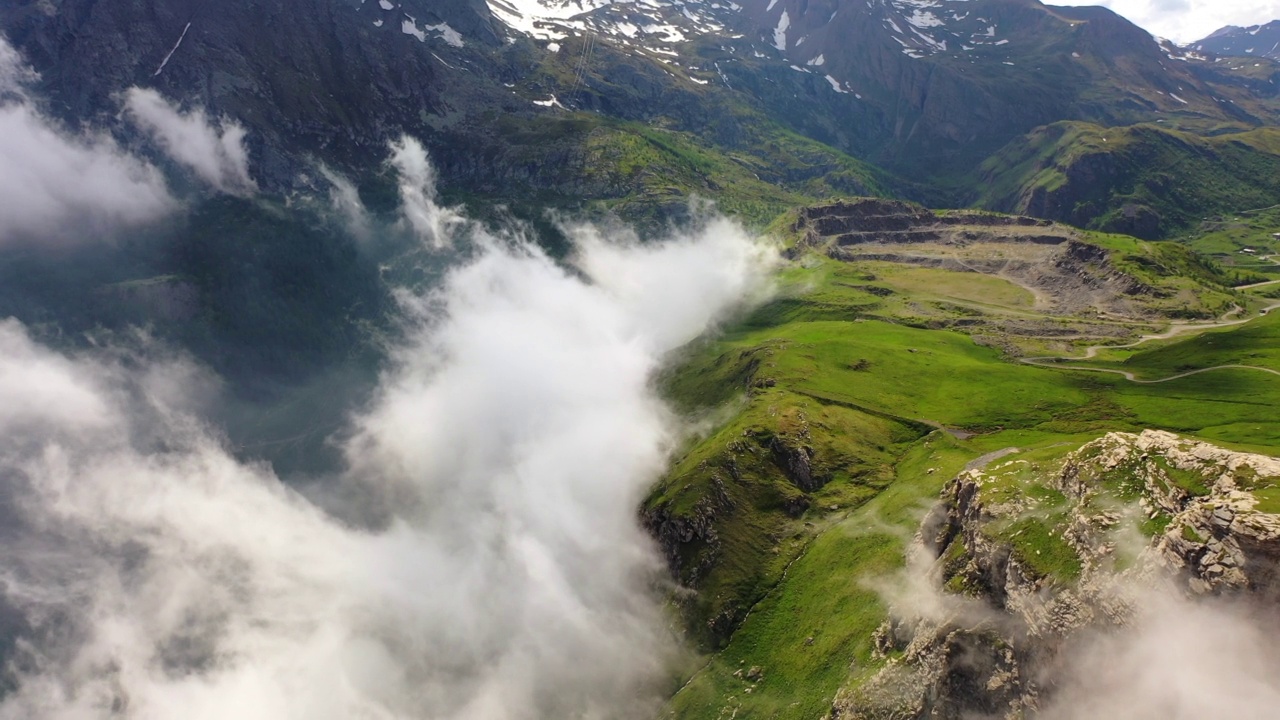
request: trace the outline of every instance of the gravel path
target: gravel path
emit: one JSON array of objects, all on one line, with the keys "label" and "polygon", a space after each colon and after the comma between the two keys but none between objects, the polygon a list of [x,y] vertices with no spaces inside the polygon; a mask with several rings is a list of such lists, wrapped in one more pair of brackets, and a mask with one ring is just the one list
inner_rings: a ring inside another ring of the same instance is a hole
[{"label": "gravel path", "polygon": [[1021,452],[1020,448],[1014,447],[1010,447],[985,454],[971,461],[965,465],[963,471],[976,470],[981,470],[994,461],[1009,455]]},{"label": "gravel path", "polygon": [[[1237,320],[1221,320],[1211,323],[1176,323],[1163,333],[1144,336],[1134,342],[1121,345],[1097,345],[1088,347],[1083,357],[1044,357],[1019,359],[1023,363],[1041,367],[1106,373],[1119,375],[1132,382],[1140,384],[1154,384],[1166,382],[1220,369],[1245,369],[1265,372],[1280,376],[1280,371],[1262,367],[1236,364],[1227,364],[1193,370],[1154,380],[1140,380],[1131,372],[1114,369],[1060,364],[1066,362],[1093,359],[1101,350],[1133,348],[1150,341],[1168,339],[1191,332],[1202,331],[1239,325],[1249,322],[1255,318],[1242,318]],[[1274,303],[1260,310],[1260,314],[1265,314],[1280,307],[1280,303]],[[1237,307],[1222,318],[1238,314],[1243,310]]]}]

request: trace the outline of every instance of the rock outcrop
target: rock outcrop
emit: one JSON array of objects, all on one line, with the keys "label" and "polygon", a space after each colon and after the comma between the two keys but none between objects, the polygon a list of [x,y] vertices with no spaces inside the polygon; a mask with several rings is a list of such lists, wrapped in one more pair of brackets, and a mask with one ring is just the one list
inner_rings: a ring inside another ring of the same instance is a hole
[{"label": "rock outcrop", "polygon": [[1056,460],[1010,458],[985,470],[966,470],[946,486],[941,503],[925,520],[916,548],[929,560],[928,579],[940,594],[929,613],[895,608],[895,619],[883,625],[876,638],[877,652],[887,660],[878,674],[843,691],[834,705],[834,718],[959,718],[974,715],[1014,718],[1030,715],[1052,695],[1062,649],[1086,631],[1127,626],[1142,593],[1173,592],[1192,600],[1210,594],[1271,601],[1280,589],[1280,459],[1233,451],[1156,430],[1139,434],[1111,433]]}]

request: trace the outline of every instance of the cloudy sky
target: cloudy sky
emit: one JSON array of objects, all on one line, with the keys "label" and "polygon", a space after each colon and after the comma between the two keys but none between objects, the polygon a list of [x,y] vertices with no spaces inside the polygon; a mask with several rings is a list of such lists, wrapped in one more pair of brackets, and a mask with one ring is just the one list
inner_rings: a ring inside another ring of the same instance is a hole
[{"label": "cloudy sky", "polygon": [[1102,5],[1108,7],[1158,36],[1171,38],[1181,43],[1188,43],[1202,38],[1225,25],[1249,26],[1280,19],[1280,0],[1045,0],[1050,5]]}]

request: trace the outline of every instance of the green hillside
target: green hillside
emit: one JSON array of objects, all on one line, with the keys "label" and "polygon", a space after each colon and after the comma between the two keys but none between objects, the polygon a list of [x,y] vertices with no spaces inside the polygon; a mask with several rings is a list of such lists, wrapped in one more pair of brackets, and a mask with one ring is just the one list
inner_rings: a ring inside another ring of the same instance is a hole
[{"label": "green hillside", "polygon": [[1085,227],[1127,233],[1150,239],[1165,237],[1192,227],[1208,216],[1275,204],[1280,198],[1280,131],[1270,128],[1203,137],[1150,124],[1116,128],[1076,122],[1064,122],[1042,127],[1010,143],[982,165],[977,202],[984,207],[1053,219]]},{"label": "green hillside", "polygon": [[[811,718],[827,713],[838,690],[876,672],[872,635],[886,617],[875,583],[902,565],[905,545],[942,485],[969,461],[1002,448],[1051,448],[1087,440],[1108,431],[1158,428],[1270,452],[1280,451],[1280,374],[1226,369],[1154,385],[1132,383],[1117,375],[1027,365],[961,331],[902,325],[904,308],[948,296],[955,302],[979,294],[991,300],[981,313],[1034,313],[1019,292],[990,293],[994,277],[933,269],[927,278],[876,263],[843,263],[807,255],[788,268],[781,296],[715,339],[692,345],[663,382],[668,394],[687,411],[717,409],[717,428],[691,446],[646,502],[644,512],[682,583],[698,592],[675,599],[689,637],[707,653],[669,703],[667,718]],[[1124,366],[1154,373],[1225,361],[1275,364],[1269,350],[1279,316],[1268,316],[1227,331],[1209,333],[1136,355]],[[1072,340],[1078,353],[1091,339]]]}]

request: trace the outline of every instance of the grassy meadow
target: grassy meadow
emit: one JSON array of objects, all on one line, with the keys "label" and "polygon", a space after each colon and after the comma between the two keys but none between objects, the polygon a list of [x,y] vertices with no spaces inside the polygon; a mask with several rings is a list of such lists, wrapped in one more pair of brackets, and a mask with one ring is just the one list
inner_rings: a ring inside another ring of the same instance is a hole
[{"label": "grassy meadow", "polygon": [[[681,579],[699,590],[695,598],[675,602],[689,638],[704,650],[670,701],[666,716],[691,719],[824,717],[837,691],[876,670],[871,637],[886,615],[877,586],[903,566],[905,547],[945,482],[976,457],[1006,448],[1019,448],[1022,457],[1057,456],[1108,431],[1160,428],[1248,450],[1280,454],[1280,376],[1249,370],[1218,370],[1160,384],[1135,384],[1118,375],[1028,365],[954,327],[931,327],[928,318],[974,314],[987,318],[1035,316],[1035,297],[1015,284],[984,275],[868,263],[847,265],[810,256],[784,271],[778,296],[716,337],[688,347],[662,382],[677,408],[722,419],[692,446],[646,502],[646,513],[709,520],[711,532],[682,548]],[[1154,377],[1217,364],[1250,364],[1280,369],[1280,314],[1135,350],[1123,358],[1095,363]],[[1052,526],[1006,529],[1033,544],[1027,554],[1053,563]],[[799,448],[821,488],[805,494],[782,459]],[[1070,577],[1067,563],[1052,569]]]}]

